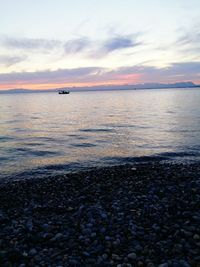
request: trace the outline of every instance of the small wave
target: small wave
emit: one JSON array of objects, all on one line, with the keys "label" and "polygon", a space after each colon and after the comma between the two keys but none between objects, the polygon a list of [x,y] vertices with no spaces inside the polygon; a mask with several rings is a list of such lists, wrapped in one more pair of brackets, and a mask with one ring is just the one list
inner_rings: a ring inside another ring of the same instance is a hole
[{"label": "small wave", "polygon": [[128,128],[143,129],[149,129],[153,127],[151,126],[144,125],[128,124],[115,124],[109,123],[111,124],[105,124],[103,125],[107,127],[118,128]]},{"label": "small wave", "polygon": [[38,143],[40,142],[36,143],[38,142],[34,143],[25,143],[25,145],[33,147],[36,146],[42,146],[44,144],[42,143]]},{"label": "small wave", "polygon": [[157,154],[161,156],[173,158],[178,157],[188,157],[193,156],[193,157],[197,156],[197,153],[189,152],[164,152],[159,154]]},{"label": "small wave", "polygon": [[89,138],[86,136],[79,136],[77,135],[76,139],[81,140],[85,140]]},{"label": "small wave", "polygon": [[0,156],[0,161],[7,161],[8,159],[9,158]]},{"label": "small wave", "polygon": [[48,137],[40,136],[41,137],[37,137],[37,140],[45,141],[49,141],[49,142],[53,141],[57,141],[57,139],[52,137]]},{"label": "small wave", "polygon": [[26,155],[30,156],[44,156],[59,155],[59,153],[57,152],[52,151],[40,150],[34,150],[27,148],[15,148],[17,149],[13,149],[18,153],[28,154]]},{"label": "small wave", "polygon": [[1,142],[5,142],[15,139],[13,137],[5,136],[0,136],[0,140]]},{"label": "small wave", "polygon": [[185,129],[182,130],[178,129],[172,129],[170,130],[166,130],[166,132],[170,132],[181,133],[200,133],[200,131],[199,130]]},{"label": "small wave", "polygon": [[139,126],[132,124],[118,124],[110,123],[108,124],[104,124],[105,127],[122,128],[136,128]]},{"label": "small wave", "polygon": [[61,153],[50,151],[45,151],[39,150],[41,151],[31,151],[31,154],[34,156],[51,156],[58,155]]},{"label": "small wave", "polygon": [[36,120],[41,118],[36,116],[31,116],[30,119]]},{"label": "small wave", "polygon": [[86,136],[84,136],[76,134],[69,134],[68,137],[74,137],[75,139],[84,140],[89,138]]},{"label": "small wave", "polygon": [[76,143],[78,144],[71,144],[71,146],[76,147],[94,147],[97,145],[90,143],[78,143],[80,144]]},{"label": "small wave", "polygon": [[166,160],[168,158],[163,156],[157,155],[149,155],[151,156],[146,156],[130,157],[104,157],[103,160],[106,161],[110,162],[114,164],[116,164],[133,163],[151,162],[158,161]]},{"label": "small wave", "polygon": [[99,128],[95,129],[89,128],[87,129],[80,129],[81,132],[95,132],[93,133],[98,132],[113,132],[113,129],[109,129]]},{"label": "small wave", "polygon": [[5,121],[6,124],[13,124],[18,123],[22,121],[22,119],[15,119],[11,120]]},{"label": "small wave", "polygon": [[25,128],[21,129],[23,128],[13,127],[15,128],[11,128],[11,130],[17,132],[17,133],[21,133],[30,131],[34,131],[33,130],[28,128]]},{"label": "small wave", "polygon": [[175,114],[177,112],[173,111],[166,111],[167,114]]}]

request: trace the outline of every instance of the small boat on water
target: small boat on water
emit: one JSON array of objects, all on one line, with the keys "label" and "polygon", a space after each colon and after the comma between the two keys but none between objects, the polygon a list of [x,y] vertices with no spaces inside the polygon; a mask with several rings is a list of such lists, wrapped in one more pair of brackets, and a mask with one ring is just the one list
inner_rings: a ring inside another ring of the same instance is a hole
[{"label": "small boat on water", "polygon": [[57,93],[62,94],[69,94],[70,92],[71,91],[62,90]]}]

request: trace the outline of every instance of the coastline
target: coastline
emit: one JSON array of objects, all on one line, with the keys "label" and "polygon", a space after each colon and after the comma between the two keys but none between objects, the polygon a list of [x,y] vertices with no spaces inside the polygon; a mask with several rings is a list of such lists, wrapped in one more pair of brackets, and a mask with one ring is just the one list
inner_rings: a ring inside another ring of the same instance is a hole
[{"label": "coastline", "polygon": [[177,164],[153,162],[98,168],[86,171],[51,177],[3,182],[0,186],[0,221],[1,225],[0,236],[0,265],[5,266],[121,266],[144,266],[152,267],[161,265],[161,267],[180,266],[186,267],[193,266],[200,266],[200,163],[184,164]]}]

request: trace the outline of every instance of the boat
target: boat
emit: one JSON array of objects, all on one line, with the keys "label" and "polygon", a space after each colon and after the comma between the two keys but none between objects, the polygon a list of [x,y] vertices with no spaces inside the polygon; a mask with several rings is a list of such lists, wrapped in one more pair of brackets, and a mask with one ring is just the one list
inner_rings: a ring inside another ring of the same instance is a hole
[{"label": "boat", "polygon": [[62,90],[57,93],[61,94],[69,94],[71,92],[64,90]]}]

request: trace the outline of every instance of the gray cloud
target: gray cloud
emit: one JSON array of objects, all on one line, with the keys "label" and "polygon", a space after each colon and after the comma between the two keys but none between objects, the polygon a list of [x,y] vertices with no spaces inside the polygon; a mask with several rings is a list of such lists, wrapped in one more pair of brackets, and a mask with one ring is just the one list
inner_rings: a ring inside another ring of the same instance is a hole
[{"label": "gray cloud", "polygon": [[120,35],[116,35],[107,39],[103,41],[99,41],[95,40],[91,41],[87,37],[83,37],[67,41],[64,45],[64,49],[67,54],[75,54],[85,52],[85,56],[90,57],[102,57],[107,55],[115,51],[124,50],[122,49],[132,48],[137,46],[142,45],[142,42],[137,41],[138,35],[139,34],[133,36],[127,35],[124,36]]},{"label": "gray cloud", "polygon": [[68,69],[59,69],[54,71],[46,70],[48,71],[28,72],[17,72],[0,74],[0,84],[26,84],[30,83],[35,84],[50,84],[77,83],[104,82],[117,81],[123,83],[135,83],[135,76],[137,76],[137,82],[141,83],[154,82],[168,82],[187,81],[189,80],[194,81],[199,79],[200,75],[200,62],[187,62],[183,63],[175,63],[168,67],[162,68],[157,68],[153,66],[144,66],[140,65],[136,66],[123,67],[113,70],[105,68],[95,67],[80,68]]},{"label": "gray cloud", "polygon": [[131,77],[132,75],[134,80],[134,75],[138,76],[139,82],[144,83],[153,82],[157,83],[158,82],[168,82],[187,81],[189,80],[194,81],[200,79],[200,62],[186,62],[182,63],[175,63],[167,67],[162,68],[158,68],[154,66],[146,66],[140,65],[124,67],[118,68],[114,70],[106,70],[97,78],[102,81],[105,79],[106,80],[122,80],[123,83],[123,79],[127,80],[127,76],[129,76],[130,82],[131,84]]},{"label": "gray cloud", "polygon": [[53,83],[72,82],[85,81],[99,74],[102,70],[102,68],[94,67],[88,67],[84,68],[64,69],[59,69],[54,71],[46,70],[47,71],[29,72],[23,72],[1,73],[0,76],[0,82],[1,84],[8,83],[49,83],[55,82]]},{"label": "gray cloud", "polygon": [[187,74],[185,75],[194,74],[200,74],[200,62],[184,62],[180,63],[175,63],[171,65],[171,67],[164,69],[164,73],[169,74]]},{"label": "gray cloud", "polygon": [[109,39],[103,44],[102,49],[106,51],[106,52],[110,52],[122,49],[131,48],[140,45],[141,43],[134,40],[129,36],[116,36]]},{"label": "gray cloud", "polygon": [[178,44],[183,45],[193,45],[199,43],[200,39],[200,32],[195,34],[194,33],[186,34],[183,36],[182,35],[178,41]]},{"label": "gray cloud", "polygon": [[188,30],[182,30],[182,34],[181,35],[176,42],[176,46],[177,44],[181,50],[192,53],[194,52],[196,54],[198,51],[200,54],[200,25],[197,25],[190,29],[190,31]]},{"label": "gray cloud", "polygon": [[187,32],[178,39],[178,43],[181,45],[188,45],[188,44],[190,45],[199,44],[200,40],[200,31],[199,29],[196,31]]},{"label": "gray cloud", "polygon": [[64,45],[64,49],[66,53],[71,54],[73,54],[81,52],[89,48],[91,44],[90,40],[88,38],[84,37],[80,38],[79,38],[67,41]]},{"label": "gray cloud", "polygon": [[48,52],[56,48],[64,49],[66,55],[75,54],[81,54],[87,57],[100,57],[105,56],[110,53],[129,48],[132,48],[143,44],[137,40],[139,35],[138,33],[134,35],[118,35],[112,36],[107,39],[102,41],[100,40],[91,40],[86,37],[81,37],[69,40],[65,42],[59,40],[55,40],[38,38],[24,38],[0,37],[0,44],[6,48],[18,50],[29,51],[39,51]]},{"label": "gray cloud", "polygon": [[174,63],[169,66],[164,68],[148,67],[139,67],[136,71],[135,69],[135,73],[141,74],[141,78],[146,82],[155,82],[159,81],[163,82],[167,81],[171,82],[184,81],[190,80],[193,81],[197,80],[200,74],[200,62],[177,62],[179,63]]},{"label": "gray cloud", "polygon": [[0,65],[2,65],[8,67],[24,61],[27,58],[24,56],[8,56],[0,55]]},{"label": "gray cloud", "polygon": [[2,44],[6,47],[14,49],[26,50],[30,50],[45,49],[50,50],[58,46],[61,42],[57,40],[38,39],[32,38],[17,38],[19,39],[13,38],[3,38],[1,41]]},{"label": "gray cloud", "polygon": [[121,73],[129,74],[130,73],[146,73],[146,72],[150,73],[154,72],[158,72],[166,74],[172,74],[176,73],[177,74],[181,74],[186,73],[184,74],[191,73],[200,73],[200,62],[177,62],[179,63],[174,63],[167,67],[162,68],[158,68],[153,66],[144,66],[140,65],[131,67],[124,67],[117,70]]}]

